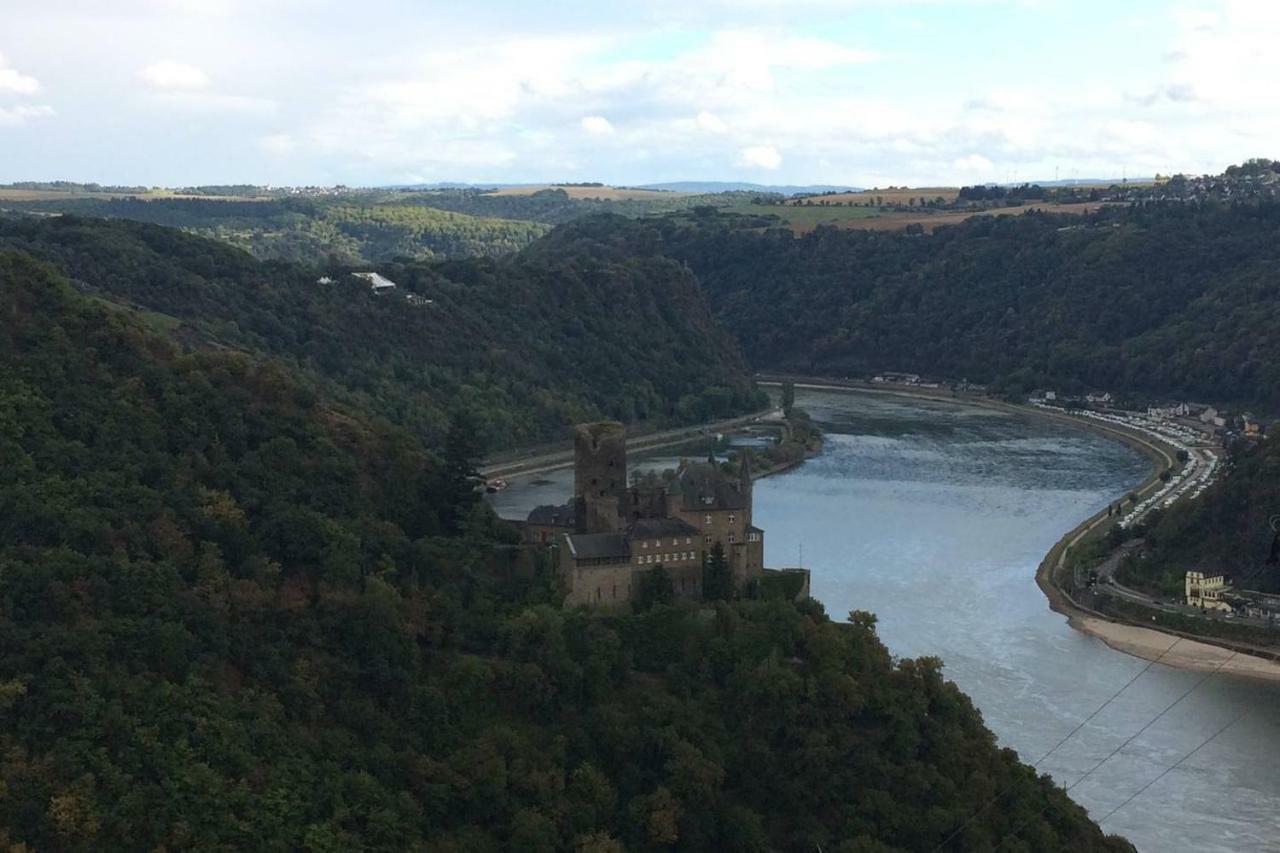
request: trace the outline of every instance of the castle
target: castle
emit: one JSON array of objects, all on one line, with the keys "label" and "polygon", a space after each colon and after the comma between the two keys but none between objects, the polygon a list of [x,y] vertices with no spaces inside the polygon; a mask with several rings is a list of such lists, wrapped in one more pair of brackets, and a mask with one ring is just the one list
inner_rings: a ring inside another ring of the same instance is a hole
[{"label": "castle", "polygon": [[671,480],[653,478],[628,485],[625,434],[620,422],[582,424],[574,428],[574,498],[568,505],[536,507],[529,515],[524,529],[527,543],[559,546],[560,571],[567,588],[566,605],[617,606],[630,602],[644,573],[660,565],[669,573],[675,597],[697,600],[702,598],[703,562],[718,543],[722,548],[738,590],[763,573],[763,531],[752,524],[752,477],[748,454],[743,454],[736,473],[727,475],[716,461],[682,462]]}]

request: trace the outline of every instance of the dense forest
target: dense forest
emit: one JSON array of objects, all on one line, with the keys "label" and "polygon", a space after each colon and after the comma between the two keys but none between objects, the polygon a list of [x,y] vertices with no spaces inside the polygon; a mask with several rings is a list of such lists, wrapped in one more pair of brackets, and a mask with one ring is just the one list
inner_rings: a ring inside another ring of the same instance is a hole
[{"label": "dense forest", "polygon": [[574,197],[561,188],[552,187],[529,193],[497,193],[470,188],[428,190],[405,193],[403,201],[433,208],[481,217],[521,220],[558,225],[591,215],[610,214],[628,217],[640,217],[688,210],[702,206],[720,207],[743,202],[760,194],[743,192],[722,192],[701,194],[655,193],[641,197],[621,198],[592,198]]},{"label": "dense forest", "polygon": [[[0,246],[24,250],[56,265],[83,290],[111,302],[147,310],[152,325],[190,347],[227,347],[282,359],[340,397],[385,416],[433,445],[441,443],[451,418],[462,412],[472,417],[485,450],[516,447],[564,437],[571,423],[603,417],[660,425],[695,423],[763,407],[763,396],[753,388],[735,343],[716,326],[692,275],[679,262],[659,257],[595,259],[583,253],[382,265],[380,269],[399,285],[392,293],[375,295],[340,266],[326,267],[331,282],[320,283],[320,272],[293,264],[260,262],[233,248],[176,230],[122,220],[92,220],[66,217],[0,219]],[[406,293],[432,302],[409,302]]]},{"label": "dense forest", "polygon": [[364,201],[340,196],[332,199],[314,198],[258,199],[172,198],[75,198],[4,202],[5,206],[21,212],[119,218],[180,228],[242,248],[261,259],[317,263],[332,259],[342,263],[370,263],[394,260],[505,255],[522,248],[547,231],[547,226],[534,222],[472,216],[420,205]]},{"label": "dense forest", "polygon": [[998,390],[1021,394],[1040,386],[1080,391],[1089,388],[1254,405],[1267,412],[1280,411],[1280,203],[1240,205],[1182,203],[1106,209],[1084,216],[981,216],[927,235],[823,228],[802,236],[701,208],[694,216],[634,221],[612,218],[581,220],[559,230],[530,249],[549,253],[584,252],[605,256],[660,255],[687,263],[698,277],[717,316],[738,340],[755,368],[864,377],[883,370],[900,370],[994,384]]},{"label": "dense forest", "polygon": [[[1124,840],[1105,837],[1059,789],[997,745],[971,704],[929,659],[894,661],[877,639],[869,615],[836,625],[816,605],[764,599],[609,616],[560,610],[546,563],[523,551],[475,494],[475,426],[460,412],[435,452],[378,416],[321,394],[283,362],[225,349],[184,351],[156,331],[157,320],[76,288],[56,268],[21,252],[0,250],[0,529],[0,845],[25,850],[357,850],[494,851],[793,850],[868,851],[931,850],[959,828],[952,849],[1131,851]],[[57,240],[39,229],[25,237],[79,275],[105,282],[112,274],[86,265],[100,239],[137,264],[116,272],[138,284],[216,303],[229,293],[204,289],[230,257],[243,265],[250,293],[290,275],[193,238],[151,228],[64,222]],[[170,277],[196,264],[210,277]]]}]

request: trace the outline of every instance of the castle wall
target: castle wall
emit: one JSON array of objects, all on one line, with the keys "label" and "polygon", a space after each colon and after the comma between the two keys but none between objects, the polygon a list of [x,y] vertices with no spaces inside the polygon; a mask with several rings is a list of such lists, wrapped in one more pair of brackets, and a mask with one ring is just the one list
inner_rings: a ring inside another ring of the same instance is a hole
[{"label": "castle wall", "polygon": [[571,564],[565,573],[568,593],[564,602],[566,606],[584,605],[594,607],[624,607],[629,605],[632,593],[634,568],[629,562],[623,562],[612,565],[583,567]]}]

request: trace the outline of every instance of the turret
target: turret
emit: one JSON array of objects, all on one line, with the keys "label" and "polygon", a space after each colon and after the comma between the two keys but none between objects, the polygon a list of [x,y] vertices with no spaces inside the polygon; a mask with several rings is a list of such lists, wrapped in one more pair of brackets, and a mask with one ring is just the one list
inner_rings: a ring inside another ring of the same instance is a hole
[{"label": "turret", "polygon": [[625,432],[623,424],[607,421],[577,425],[574,429],[576,526],[579,533],[617,532],[622,526],[622,515],[626,507],[627,477]]}]

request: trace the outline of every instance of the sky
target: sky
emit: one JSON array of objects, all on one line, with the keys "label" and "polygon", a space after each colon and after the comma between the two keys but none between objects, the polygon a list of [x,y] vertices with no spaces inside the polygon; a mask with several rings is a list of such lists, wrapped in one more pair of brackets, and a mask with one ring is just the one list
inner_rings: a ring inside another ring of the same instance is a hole
[{"label": "sky", "polygon": [[1252,156],[1280,156],[1280,2],[1264,0],[652,0],[647,2],[470,0],[0,0],[0,181],[55,179],[166,186],[218,183],[305,185],[470,182],[600,181],[623,185],[680,180],[733,180],[774,184],[923,185],[1215,172]]}]

